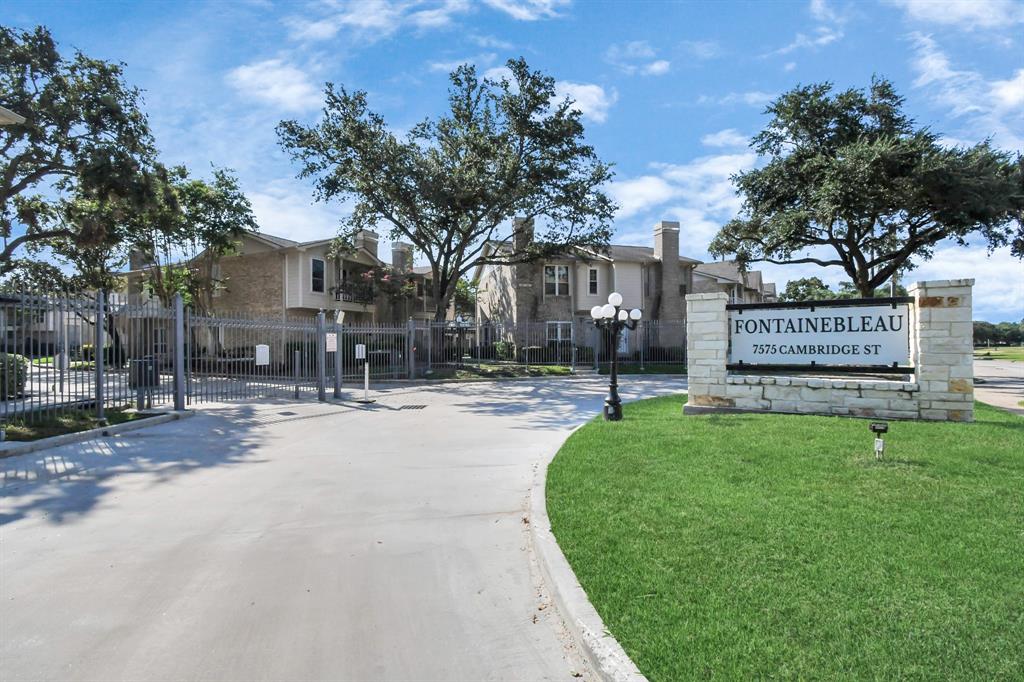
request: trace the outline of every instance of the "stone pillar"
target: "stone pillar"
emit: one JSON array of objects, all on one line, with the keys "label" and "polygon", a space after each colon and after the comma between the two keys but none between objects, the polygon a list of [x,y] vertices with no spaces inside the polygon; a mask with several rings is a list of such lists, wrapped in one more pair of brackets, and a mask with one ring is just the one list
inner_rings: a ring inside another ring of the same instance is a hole
[{"label": "stone pillar", "polygon": [[911,333],[911,356],[920,390],[918,395],[920,418],[930,420],[973,421],[973,343],[972,296],[973,278],[919,282],[909,287],[908,293],[914,298]]},{"label": "stone pillar", "polygon": [[707,408],[734,408],[734,400],[726,396],[728,345],[728,315],[726,309],[728,295],[722,292],[715,293],[692,294],[686,295],[686,339],[689,397],[683,412],[687,414],[704,412]]}]

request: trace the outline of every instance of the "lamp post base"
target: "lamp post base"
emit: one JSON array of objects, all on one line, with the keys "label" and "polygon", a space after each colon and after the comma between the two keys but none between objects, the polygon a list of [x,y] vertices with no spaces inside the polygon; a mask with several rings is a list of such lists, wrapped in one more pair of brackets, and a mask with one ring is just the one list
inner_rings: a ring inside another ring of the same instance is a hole
[{"label": "lamp post base", "polygon": [[604,413],[605,420],[610,421],[618,421],[622,420],[622,408],[620,400],[613,400],[609,398],[605,400]]}]

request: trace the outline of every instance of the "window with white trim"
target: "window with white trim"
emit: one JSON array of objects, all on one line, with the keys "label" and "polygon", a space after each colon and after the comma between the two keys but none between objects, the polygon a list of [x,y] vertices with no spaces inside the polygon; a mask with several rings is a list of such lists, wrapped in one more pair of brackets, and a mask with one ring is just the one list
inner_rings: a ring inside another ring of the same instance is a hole
[{"label": "window with white trim", "polygon": [[567,343],[571,341],[572,337],[572,323],[564,321],[556,321],[552,322],[547,322],[546,331],[546,339],[548,343]]},{"label": "window with white trim", "polygon": [[311,258],[311,291],[314,293],[325,293],[325,262],[323,259]]},{"label": "window with white trim", "polygon": [[569,295],[569,267],[566,265],[547,265],[544,269],[545,295],[552,296],[565,296]]},{"label": "window with white trim", "polygon": [[588,275],[588,293],[591,295],[598,295],[598,270],[595,268],[590,268]]}]

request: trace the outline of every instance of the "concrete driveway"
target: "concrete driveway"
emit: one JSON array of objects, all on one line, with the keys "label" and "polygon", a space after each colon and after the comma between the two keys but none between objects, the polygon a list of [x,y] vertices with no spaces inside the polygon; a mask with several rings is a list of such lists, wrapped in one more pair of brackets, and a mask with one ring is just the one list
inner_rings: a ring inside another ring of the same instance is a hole
[{"label": "concrete driveway", "polygon": [[989,404],[997,406],[1024,416],[1024,408],[1019,403],[1024,400],[1024,363],[1001,360],[974,360],[974,373],[977,381],[975,387],[975,395],[976,399]]},{"label": "concrete driveway", "polygon": [[[590,677],[542,586],[529,544],[527,500],[536,464],[561,443],[570,429],[598,413],[605,389],[602,378],[413,387],[383,391],[374,407],[289,402],[214,406],[189,419],[115,437],[0,461],[4,473],[0,570],[0,680],[570,680],[575,672]],[[625,378],[625,399],[679,392],[685,379]]]}]

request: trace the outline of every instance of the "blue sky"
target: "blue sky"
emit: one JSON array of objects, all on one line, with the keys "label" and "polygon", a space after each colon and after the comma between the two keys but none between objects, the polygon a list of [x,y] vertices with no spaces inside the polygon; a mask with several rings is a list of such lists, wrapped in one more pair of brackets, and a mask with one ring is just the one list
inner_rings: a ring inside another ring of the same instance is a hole
[{"label": "blue sky", "polygon": [[[295,169],[278,147],[273,126],[283,118],[315,121],[325,80],[368,91],[371,103],[398,130],[439,112],[444,105],[448,69],[469,60],[483,71],[500,68],[506,58],[519,56],[555,77],[584,113],[588,139],[617,170],[610,190],[622,207],[616,221],[616,243],[650,244],[652,224],[661,219],[680,220],[683,254],[704,259],[711,235],[740,207],[727,177],[757,163],[745,143],[764,123],[763,108],[772,97],[800,83],[831,80],[841,87],[867,86],[873,73],[889,77],[906,97],[908,112],[953,142],[973,143],[989,136],[1003,149],[1024,151],[1024,3],[1000,0],[842,2],[835,0],[788,2],[618,2],[543,0],[334,0],[311,2],[14,2],[0,8],[0,22],[23,28],[45,23],[65,49],[76,47],[93,56],[125,62],[128,80],[145,90],[146,107],[164,159],[203,173],[210,163],[235,168],[266,232],[302,240],[333,235],[344,205],[312,205],[309,184],[295,179]],[[1024,266],[1003,250],[989,256],[980,242],[966,249],[943,244],[908,280],[974,276],[976,318],[997,320],[1024,318]],[[787,279],[816,274],[835,285],[845,274],[812,266],[763,267],[782,286]]]}]

